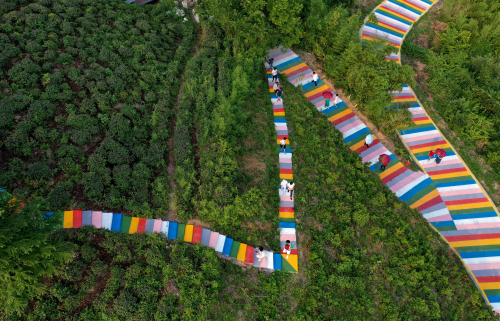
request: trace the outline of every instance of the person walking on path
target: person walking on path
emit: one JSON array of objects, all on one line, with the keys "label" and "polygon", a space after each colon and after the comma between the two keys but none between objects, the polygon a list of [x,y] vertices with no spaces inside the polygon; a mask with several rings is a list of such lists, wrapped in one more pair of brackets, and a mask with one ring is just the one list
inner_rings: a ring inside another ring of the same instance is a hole
[{"label": "person walking on path", "polygon": [[436,158],[436,167],[440,164],[441,160],[446,156],[446,151],[440,148],[439,148],[435,150]]},{"label": "person walking on path", "polygon": [[286,143],[287,137],[284,137],[284,138],[280,140],[280,149],[279,151],[280,153],[283,148],[285,155],[286,153]]},{"label": "person walking on path", "polygon": [[287,187],[288,183],[285,179],[283,179],[280,185],[280,190],[284,191],[283,192],[283,195],[286,196],[286,193],[288,189]]},{"label": "person walking on path", "polygon": [[278,88],[276,92],[276,93],[278,97],[278,101],[281,101],[282,96],[283,92],[283,90],[279,88]]},{"label": "person walking on path", "polygon": [[436,159],[435,163],[436,161],[436,167],[438,166],[443,158],[442,156],[438,155],[437,155]]},{"label": "person walking on path", "polygon": [[333,96],[333,92],[331,91],[324,91],[322,94],[323,98],[324,96],[325,102],[325,108],[328,108],[329,106],[330,100]]},{"label": "person walking on path", "polygon": [[282,252],[287,254],[286,258],[287,260],[291,252],[291,249],[293,249],[293,246],[289,240],[286,240],[285,245],[283,250],[284,251]]},{"label": "person walking on path", "polygon": [[294,181],[290,182],[287,186],[288,189],[290,193],[290,199],[291,201],[293,197],[293,193],[295,184],[292,182]]},{"label": "person walking on path", "polygon": [[272,81],[278,81],[278,72],[277,68],[273,68],[275,69],[272,69]]},{"label": "person walking on path", "polygon": [[380,168],[383,172],[386,168],[386,167],[390,162],[391,161],[390,156],[386,155],[387,154],[383,154],[379,156],[379,161],[381,164],[381,168]]},{"label": "person walking on path", "polygon": [[338,94],[336,94],[333,104],[335,107],[336,108],[338,107],[337,104],[340,103],[340,97],[339,99]]},{"label": "person walking on path", "polygon": [[373,141],[374,139],[372,134],[368,134],[365,139],[365,144],[368,150],[370,144],[374,142]]},{"label": "person walking on path", "polygon": [[428,155],[429,157],[428,156],[428,161],[430,161],[430,160],[436,153],[436,151],[435,150],[431,150]]},{"label": "person walking on path", "polygon": [[313,74],[313,80],[310,82],[314,82],[316,87],[317,85],[318,76],[314,71]]},{"label": "person walking on path", "polygon": [[280,82],[275,82],[274,86],[273,87],[275,93],[276,95],[277,90],[280,88],[279,83]]},{"label": "person walking on path", "polygon": [[273,67],[274,58],[270,58],[268,62],[271,69],[272,71]]},{"label": "person walking on path", "polygon": [[262,260],[267,260],[267,257],[264,251],[264,249],[261,245],[256,251],[257,255],[256,255],[258,259],[259,263]]}]

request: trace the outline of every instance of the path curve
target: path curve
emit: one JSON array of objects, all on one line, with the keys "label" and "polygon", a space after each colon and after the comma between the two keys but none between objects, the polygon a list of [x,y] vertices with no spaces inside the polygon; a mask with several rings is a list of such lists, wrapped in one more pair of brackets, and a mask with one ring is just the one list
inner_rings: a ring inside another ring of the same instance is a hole
[{"label": "path curve", "polygon": [[[500,219],[498,211],[491,199],[457,152],[447,140],[427,113],[411,88],[405,84],[400,92],[392,92],[395,98],[392,102],[403,102],[411,104],[413,125],[399,129],[399,136],[417,163],[433,180],[449,212],[440,216],[423,215],[441,234],[462,260],[473,280],[495,312],[500,313]],[[375,24],[366,18],[359,34],[363,42],[375,39],[384,39],[397,47],[398,51],[385,58],[401,64],[401,44],[415,22],[437,2],[432,0],[386,0],[372,11],[379,21]],[[438,148],[444,149],[448,154],[437,168],[434,159],[428,160],[429,151]]]}]

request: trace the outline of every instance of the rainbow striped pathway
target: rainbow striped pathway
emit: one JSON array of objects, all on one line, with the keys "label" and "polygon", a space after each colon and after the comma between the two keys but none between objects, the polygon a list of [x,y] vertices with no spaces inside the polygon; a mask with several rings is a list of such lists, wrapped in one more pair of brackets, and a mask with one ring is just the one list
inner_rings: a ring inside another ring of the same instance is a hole
[{"label": "rainbow striped pathway", "polygon": [[[273,57],[275,67],[288,76],[288,80],[296,86],[302,85],[304,95],[320,111],[325,114],[328,118],[343,135],[345,142],[351,150],[357,152],[365,163],[370,163],[369,167],[371,171],[378,175],[384,184],[394,192],[398,198],[412,208],[419,210],[423,214],[432,217],[446,215],[450,215],[431,178],[427,174],[420,172],[414,172],[408,169],[374,136],[374,141],[368,149],[364,144],[365,137],[372,132],[365,125],[342,101],[336,107],[325,108],[325,103],[322,92],[332,90],[319,79],[317,88],[312,82],[312,70],[290,49],[283,51],[279,48],[268,52],[269,57]],[[385,170],[381,172],[378,157],[382,154],[390,155],[391,161]]]},{"label": "rainbow striped pathway", "polygon": [[[280,203],[279,214],[281,265],[282,271],[294,272],[298,272],[298,247],[296,235],[296,228],[294,208],[294,201],[290,199],[290,193],[285,190],[279,189]],[[274,93],[271,71],[267,71],[268,82],[271,99],[273,106],[274,123],[277,134],[277,146],[279,150],[280,139],[287,137],[286,144],[286,153],[279,151],[280,180],[286,180],[287,183],[293,181],[292,156],[289,140],[289,136],[285,114],[285,110],[283,100],[279,101]],[[288,239],[291,243],[293,247],[288,258],[283,253],[284,245]],[[266,68],[270,68],[266,63]]]},{"label": "rainbow striped pathway", "polygon": [[98,211],[90,211],[74,210],[74,211],[64,211],[63,228],[79,228],[86,225],[91,225],[97,228],[102,228],[117,232],[132,234],[139,233],[162,233],[167,236],[170,240],[178,239],[191,243],[199,243],[205,246],[212,248],[217,252],[228,258],[233,258],[239,261],[245,265],[250,265],[271,270],[281,270],[281,255],[266,250],[267,259],[259,262],[254,248],[246,244],[234,240],[217,232],[204,228],[200,226],[188,225],[175,222],[163,221],[159,219],[150,219],[126,216],[121,214]]},{"label": "rainbow striped pathway", "polygon": [[368,16],[360,32],[360,36],[363,41],[371,41],[381,39],[394,46],[399,50],[385,58],[400,63],[400,49],[403,41],[407,33],[411,28],[414,22],[418,20],[437,0],[388,0],[381,3],[373,12],[377,19],[376,23],[368,21]]},{"label": "rainbow striped pathway", "polygon": [[[412,90],[405,85],[402,91],[394,93],[396,102],[404,101],[413,105],[410,109],[415,126],[398,129],[404,143],[422,168],[434,181],[451,215],[446,215],[435,217],[429,220],[457,252],[474,276],[480,289],[482,290],[495,311],[500,313],[500,219],[497,209],[474,176],[454,149],[444,137],[422,107]],[[445,149],[447,155],[436,168],[435,159],[428,160],[428,152],[437,148]]]},{"label": "rainbow striped pathway", "polygon": [[[497,209],[474,176],[455,150],[444,137],[425,111],[411,88],[405,84],[400,92],[393,92],[395,103],[409,103],[414,125],[399,129],[400,137],[417,162],[434,182],[449,213],[424,214],[425,218],[437,229],[459,255],[495,312],[500,313],[500,218]],[[384,39],[398,48],[398,52],[386,58],[395,60],[400,65],[400,47],[406,35],[413,25],[436,1],[432,0],[387,0],[380,5],[373,11],[379,22],[375,24],[366,19],[361,31],[362,40]],[[434,159],[428,160],[428,152],[437,148],[443,148],[448,154],[437,168]]]}]

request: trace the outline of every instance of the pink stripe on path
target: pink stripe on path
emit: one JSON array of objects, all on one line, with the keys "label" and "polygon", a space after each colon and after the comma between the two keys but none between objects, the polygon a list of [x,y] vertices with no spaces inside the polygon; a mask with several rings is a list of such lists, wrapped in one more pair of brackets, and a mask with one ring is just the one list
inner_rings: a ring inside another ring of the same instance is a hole
[{"label": "pink stripe on path", "polygon": [[295,85],[296,84],[303,81],[304,80],[309,79],[307,78],[312,78],[312,72],[306,74],[302,77],[298,77],[292,81],[290,82]]},{"label": "pink stripe on path", "polygon": [[287,126],[275,126],[275,129],[278,130],[288,130]]},{"label": "pink stripe on path", "polygon": [[283,54],[278,57],[275,58],[274,62],[280,62],[278,61],[288,57],[295,55],[296,54],[292,51],[289,52],[284,54]]},{"label": "pink stripe on path", "polygon": [[500,269],[500,263],[483,263],[479,264],[470,264],[467,266],[471,269],[469,270],[485,270]]},{"label": "pink stripe on path", "polygon": [[215,249],[219,235],[219,233],[217,232],[213,232],[212,230],[209,240],[209,247]]},{"label": "pink stripe on path", "polygon": [[453,220],[450,214],[446,214],[446,215],[435,217],[426,220],[429,222],[434,222],[449,221]]},{"label": "pink stripe on path", "polygon": [[[446,165],[457,164],[461,163],[462,162],[458,159],[456,159],[446,160],[446,157],[441,161],[440,166]],[[436,166],[435,162],[435,158],[430,160],[432,161],[431,162],[422,164],[421,162],[421,165],[425,168],[434,167]]]},{"label": "pink stripe on path", "polygon": [[442,197],[449,196],[464,195],[471,194],[483,193],[481,189],[479,188],[475,188],[473,189],[469,189],[450,191],[444,192],[440,192],[440,194]]},{"label": "pink stripe on path", "polygon": [[344,133],[355,127],[360,125],[364,123],[359,119],[339,129],[337,127],[337,129],[343,133]]},{"label": "pink stripe on path", "polygon": [[161,231],[162,220],[160,219],[156,219],[154,223],[153,232],[160,233]]},{"label": "pink stripe on path", "polygon": [[383,146],[362,158],[362,162],[364,163],[369,161],[376,157],[377,156],[379,156],[387,151],[387,149],[382,145]]},{"label": "pink stripe on path", "polygon": [[425,175],[424,173],[420,172],[415,172],[405,178],[401,181],[390,188],[394,193],[401,189],[413,181],[422,176]]},{"label": "pink stripe on path", "polygon": [[461,225],[456,225],[457,230],[477,229],[500,227],[500,222],[492,222],[490,223],[475,224]]},{"label": "pink stripe on path", "polygon": [[292,162],[291,158],[280,158],[279,161],[281,163],[292,163]]},{"label": "pink stripe on path", "polygon": [[412,142],[429,139],[432,138],[441,137],[443,136],[439,133],[435,133],[435,134],[426,135],[422,136],[412,137],[413,138],[404,139],[405,142]]},{"label": "pink stripe on path", "polygon": [[292,241],[296,241],[296,235],[294,234],[281,234],[280,237],[280,241],[284,241],[288,240]]},{"label": "pink stripe on path", "polygon": [[92,225],[97,228],[101,228],[102,226],[102,211],[92,211]]}]

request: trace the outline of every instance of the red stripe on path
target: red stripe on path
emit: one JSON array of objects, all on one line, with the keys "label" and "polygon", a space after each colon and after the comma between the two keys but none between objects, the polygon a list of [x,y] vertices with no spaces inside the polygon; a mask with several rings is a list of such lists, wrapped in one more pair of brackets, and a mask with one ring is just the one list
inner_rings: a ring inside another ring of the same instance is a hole
[{"label": "red stripe on path", "polygon": [[417,208],[420,211],[424,210],[431,207],[443,202],[443,201],[440,195],[437,196],[429,201],[428,201]]},{"label": "red stripe on path", "polygon": [[437,175],[444,174],[454,173],[467,171],[468,170],[464,167],[460,167],[462,168],[457,168],[444,170],[440,170],[436,171],[428,172],[428,175],[433,176]]},{"label": "red stripe on path", "polygon": [[355,116],[355,115],[356,114],[351,111],[352,112],[332,122],[335,126],[336,126],[349,119]]},{"label": "red stripe on path", "polygon": [[250,246],[247,246],[246,250],[245,261],[246,263],[253,264],[254,262],[254,257],[253,252],[254,254],[254,248]]},{"label": "red stripe on path", "polygon": [[194,226],[193,230],[193,234],[192,243],[200,243],[201,241],[202,227],[200,226]]},{"label": "red stripe on path", "polygon": [[[366,145],[362,145],[361,147],[356,150],[355,151],[360,154],[361,153],[367,150],[368,148],[367,149]],[[377,139],[375,139],[370,145],[370,147],[372,147],[381,142]]]},{"label": "red stripe on path", "polygon": [[500,238],[500,233],[494,233],[490,234],[479,234],[467,235],[453,236],[445,237],[445,238],[448,242],[467,241],[474,240],[491,239]]},{"label": "red stripe on path", "polygon": [[420,149],[421,148],[430,147],[438,145],[444,144],[447,142],[444,140],[440,140],[442,141],[438,141],[427,143],[417,145],[409,146],[410,150]]},{"label": "red stripe on path", "polygon": [[147,220],[146,218],[140,218],[139,221],[137,231],[137,233],[141,233],[145,232],[145,228]]},{"label": "red stripe on path", "polygon": [[78,228],[82,226],[82,210],[74,210],[73,213],[73,226],[74,228]]},{"label": "red stripe on path", "polygon": [[445,201],[446,206],[457,205],[471,204],[475,203],[488,202],[488,198],[483,198],[467,199],[461,200],[449,201]]},{"label": "red stripe on path", "polygon": [[500,282],[500,276],[488,276],[486,277],[476,277],[479,283],[499,282]]},{"label": "red stripe on path", "polygon": [[387,176],[382,179],[382,182],[384,185],[391,181],[398,176],[402,174],[407,170],[404,166]]},{"label": "red stripe on path", "polygon": [[308,70],[310,68],[307,66],[303,66],[305,67],[300,68],[289,73],[286,73],[287,76],[290,77],[304,72]]}]

